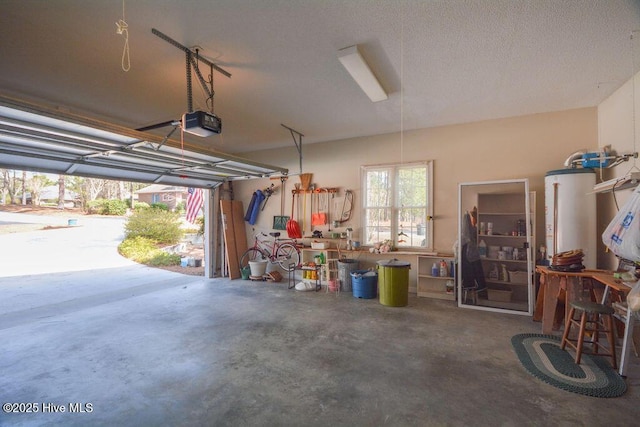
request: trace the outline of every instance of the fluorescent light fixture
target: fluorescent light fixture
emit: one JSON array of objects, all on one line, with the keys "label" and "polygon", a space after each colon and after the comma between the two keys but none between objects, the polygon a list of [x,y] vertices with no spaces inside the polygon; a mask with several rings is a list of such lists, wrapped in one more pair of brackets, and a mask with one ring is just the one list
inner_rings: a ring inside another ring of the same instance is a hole
[{"label": "fluorescent light fixture", "polygon": [[388,99],[388,95],[382,87],[374,74],[359,52],[357,44],[343,49],[339,50],[339,60],[349,73],[371,100],[372,102],[376,102]]}]

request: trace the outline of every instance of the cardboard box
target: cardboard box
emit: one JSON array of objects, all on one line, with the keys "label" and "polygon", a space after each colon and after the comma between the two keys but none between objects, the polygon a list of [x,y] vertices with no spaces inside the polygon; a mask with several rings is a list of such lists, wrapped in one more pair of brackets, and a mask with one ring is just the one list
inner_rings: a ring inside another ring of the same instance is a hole
[{"label": "cardboard box", "polygon": [[518,284],[527,284],[528,282],[528,275],[527,271],[519,271],[513,270],[515,271],[509,271],[509,280],[511,283]]},{"label": "cardboard box", "polygon": [[329,247],[329,243],[327,242],[311,242],[311,247],[312,249],[321,250],[326,249]]},{"label": "cardboard box", "polygon": [[488,289],[488,298],[490,301],[503,302],[509,302],[511,301],[512,291],[508,290],[504,290]]}]

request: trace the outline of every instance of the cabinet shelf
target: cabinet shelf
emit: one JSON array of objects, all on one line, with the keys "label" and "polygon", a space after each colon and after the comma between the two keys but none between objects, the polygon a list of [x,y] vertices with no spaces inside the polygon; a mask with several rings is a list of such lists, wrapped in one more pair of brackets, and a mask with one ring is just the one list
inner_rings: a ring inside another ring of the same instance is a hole
[{"label": "cabinet shelf", "polygon": [[524,212],[512,212],[514,213],[506,212],[479,212],[478,215],[479,217],[490,216],[524,216],[527,214]]},{"label": "cabinet shelf", "polygon": [[478,237],[482,239],[487,238],[500,238],[521,239],[525,239],[528,237],[526,236],[516,236],[504,234],[490,234],[492,235],[486,234],[479,234]]},{"label": "cabinet shelf", "polygon": [[501,281],[501,280],[485,278],[486,283],[498,284],[510,287],[515,286],[522,286],[526,287],[529,285],[526,283],[518,283],[506,281]]},{"label": "cabinet shelf", "polygon": [[433,264],[439,265],[443,259],[446,263],[450,275],[450,270],[455,267],[454,263],[455,259],[453,254],[446,254],[424,254],[418,255],[418,262],[417,285],[416,293],[418,297],[423,297],[455,301],[455,277],[451,276],[431,276],[431,270]]},{"label": "cabinet shelf", "polygon": [[424,297],[438,299],[455,301],[455,294],[452,292],[438,292],[422,291],[418,291],[417,294],[418,297]]},{"label": "cabinet shelf", "polygon": [[523,311],[527,311],[528,306],[527,302],[523,301],[519,301],[513,302],[515,301],[508,302],[487,300],[479,299],[478,301],[478,305],[487,307],[500,308],[510,310]]},{"label": "cabinet shelf", "polygon": [[418,277],[422,277],[437,280],[454,280],[454,277],[452,276],[433,276],[429,274],[418,274]]},{"label": "cabinet shelf", "polygon": [[519,263],[525,264],[528,262],[525,260],[513,260],[505,259],[491,258],[487,258],[485,257],[480,259],[483,261],[492,262],[500,262]]}]

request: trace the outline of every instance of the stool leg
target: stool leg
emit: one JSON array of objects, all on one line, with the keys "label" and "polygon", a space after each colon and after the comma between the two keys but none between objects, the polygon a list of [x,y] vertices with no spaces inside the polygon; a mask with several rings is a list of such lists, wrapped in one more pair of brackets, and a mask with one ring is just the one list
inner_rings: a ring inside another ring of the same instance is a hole
[{"label": "stool leg", "polygon": [[566,346],[572,323],[571,320],[574,316],[575,308],[571,307],[569,314],[565,323],[565,329],[562,337],[561,344],[561,349],[564,350]]},{"label": "stool leg", "polygon": [[586,325],[587,315],[586,311],[583,311],[581,316],[577,347],[576,350],[576,359],[575,357],[576,364],[580,364],[582,352],[582,348],[584,340],[585,331]]},{"label": "stool leg", "polygon": [[617,361],[615,343],[613,315],[605,315],[608,330],[607,335],[611,353],[612,357],[612,366],[614,370],[617,369]]},{"label": "stool leg", "polygon": [[594,327],[592,338],[594,351],[594,354],[598,354],[600,346],[599,342],[600,336],[599,331],[605,327],[603,318],[598,313],[594,314],[595,318]]}]

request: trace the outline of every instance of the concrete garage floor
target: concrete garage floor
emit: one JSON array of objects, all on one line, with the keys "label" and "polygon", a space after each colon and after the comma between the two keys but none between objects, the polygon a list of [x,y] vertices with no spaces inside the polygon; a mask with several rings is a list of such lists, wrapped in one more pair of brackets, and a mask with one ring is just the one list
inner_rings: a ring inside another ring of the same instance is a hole
[{"label": "concrete garage floor", "polygon": [[[634,357],[627,381],[629,388],[623,397],[612,399],[591,398],[559,390],[532,377],[521,366],[509,342],[514,334],[541,330],[529,317],[459,309],[449,302],[410,297],[409,307],[393,308],[380,305],[376,300],[355,299],[351,294],[302,293],[287,289],[287,284],[199,278],[164,272],[158,273],[138,269],[132,287],[105,287],[93,294],[60,296],[55,284],[124,277],[123,268],[47,275],[46,281],[29,289],[46,300],[43,304],[5,304],[0,315],[0,394],[3,402],[36,402],[42,411],[45,403],[66,406],[66,413],[0,414],[0,425],[127,425],[208,425],[317,426],[439,425],[462,426],[570,425],[575,426],[636,425],[640,392],[640,365]],[[21,284],[8,285],[5,278],[3,296],[11,301],[20,301]],[[91,404],[91,412],[68,413],[69,403]]]}]

